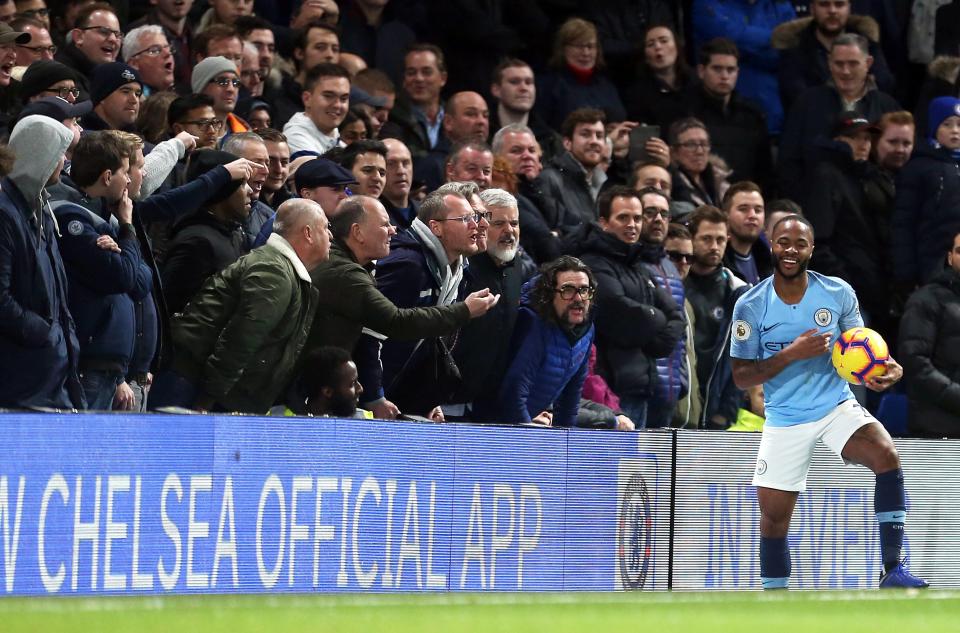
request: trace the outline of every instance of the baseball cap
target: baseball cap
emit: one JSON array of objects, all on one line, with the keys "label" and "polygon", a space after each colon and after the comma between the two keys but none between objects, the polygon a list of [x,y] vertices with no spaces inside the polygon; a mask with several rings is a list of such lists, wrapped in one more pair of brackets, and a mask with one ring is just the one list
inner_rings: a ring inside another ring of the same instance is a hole
[{"label": "baseball cap", "polygon": [[139,74],[136,69],[122,62],[111,62],[98,65],[93,72],[91,87],[91,100],[95,106],[121,87],[130,83],[138,83],[143,85]]},{"label": "baseball cap", "polygon": [[310,188],[320,186],[332,186],[352,184],[358,182],[352,173],[335,162],[322,158],[318,158],[308,161],[298,168],[295,175],[295,185],[298,192],[303,187]]},{"label": "baseball cap", "polygon": [[9,43],[23,44],[28,43],[31,39],[31,34],[24,32],[16,31],[6,23],[0,22],[0,44],[11,44]]},{"label": "baseball cap", "polygon": [[831,137],[844,136],[851,136],[860,131],[878,132],[880,130],[859,113],[854,111],[841,112],[836,118],[832,130]]},{"label": "baseball cap", "polygon": [[39,115],[46,116],[61,122],[69,118],[81,117],[92,111],[93,105],[89,100],[76,103],[72,103],[58,96],[50,96],[26,104],[19,114],[18,120],[30,115]]}]

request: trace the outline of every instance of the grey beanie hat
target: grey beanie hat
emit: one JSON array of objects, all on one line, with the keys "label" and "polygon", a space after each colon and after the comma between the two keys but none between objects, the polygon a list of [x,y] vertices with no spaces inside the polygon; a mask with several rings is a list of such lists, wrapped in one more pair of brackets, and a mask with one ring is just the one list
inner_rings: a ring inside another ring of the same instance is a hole
[{"label": "grey beanie hat", "polygon": [[194,67],[191,76],[191,88],[193,93],[197,94],[201,93],[206,85],[219,74],[226,72],[231,72],[239,76],[235,63],[227,58],[220,56],[206,57]]}]

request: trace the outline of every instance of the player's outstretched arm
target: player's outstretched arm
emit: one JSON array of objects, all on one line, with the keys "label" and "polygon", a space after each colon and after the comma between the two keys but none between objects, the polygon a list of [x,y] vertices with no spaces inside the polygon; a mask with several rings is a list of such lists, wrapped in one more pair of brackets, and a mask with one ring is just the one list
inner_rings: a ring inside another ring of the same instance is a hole
[{"label": "player's outstretched arm", "polygon": [[789,345],[771,357],[761,360],[749,360],[732,358],[732,370],[734,382],[739,389],[744,390],[764,383],[777,375],[787,367],[792,362],[816,357],[828,352],[830,348],[830,333],[818,334],[818,329],[811,329],[801,334]]}]

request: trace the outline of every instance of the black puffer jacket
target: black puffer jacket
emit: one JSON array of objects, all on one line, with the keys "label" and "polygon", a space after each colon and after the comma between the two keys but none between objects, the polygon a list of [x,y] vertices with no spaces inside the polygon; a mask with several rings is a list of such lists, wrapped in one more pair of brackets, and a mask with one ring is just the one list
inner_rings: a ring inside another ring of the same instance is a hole
[{"label": "black puffer jacket", "polygon": [[899,361],[904,367],[910,401],[909,428],[911,434],[930,436],[960,438],[960,273],[948,268],[935,277],[930,283],[913,294],[906,306],[900,328]]},{"label": "black puffer jacket", "polygon": [[582,258],[596,275],[598,287],[595,299],[598,359],[598,369],[619,397],[644,397],[653,395],[657,379],[656,359],[669,356],[684,332],[685,324],[683,313],[667,290],[658,287],[645,271],[641,257],[642,245],[625,243],[593,224],[584,241]]}]

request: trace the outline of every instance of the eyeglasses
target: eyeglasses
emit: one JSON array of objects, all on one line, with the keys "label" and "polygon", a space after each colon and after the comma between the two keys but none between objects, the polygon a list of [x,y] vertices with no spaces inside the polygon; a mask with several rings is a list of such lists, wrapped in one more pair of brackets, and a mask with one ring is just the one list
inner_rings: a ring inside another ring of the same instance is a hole
[{"label": "eyeglasses", "polygon": [[707,151],[711,148],[710,142],[706,141],[685,141],[687,142],[678,143],[677,146],[684,149],[690,150],[694,150],[701,149]]},{"label": "eyeglasses", "polygon": [[578,50],[588,51],[597,50],[597,43],[592,42],[590,43],[586,43],[576,44],[572,43],[566,44],[567,47]]},{"label": "eyeglasses", "polygon": [[338,194],[342,193],[349,197],[353,195],[352,190],[346,185],[341,184],[339,185],[328,185],[328,189],[329,188]]},{"label": "eyeglasses", "polygon": [[123,40],[124,35],[122,31],[114,30],[107,27],[99,26],[91,26],[87,27],[79,28],[80,31],[95,31],[105,39],[109,38],[112,34],[114,36],[119,40]]},{"label": "eyeglasses", "polygon": [[474,211],[475,219],[478,224],[482,220],[486,220],[489,224],[494,214],[490,211]]},{"label": "eyeglasses", "polygon": [[54,93],[61,98],[66,99],[68,95],[73,96],[74,100],[75,99],[79,98],[81,90],[77,88],[67,88],[53,88],[45,90],[42,92]]},{"label": "eyeglasses", "polygon": [[148,55],[150,57],[157,57],[163,55],[168,52],[172,55],[176,55],[177,50],[174,44],[168,44],[166,45],[154,45],[130,55],[127,59],[131,59],[134,57],[144,54]]},{"label": "eyeglasses", "polygon": [[481,217],[479,213],[472,214],[458,217],[448,218],[443,218],[435,220],[439,222],[448,221],[458,221],[464,224],[465,226],[471,223],[477,224],[481,221]]},{"label": "eyeglasses", "polygon": [[554,291],[561,296],[562,300],[572,300],[576,294],[583,300],[588,300],[592,299],[595,293],[595,288],[591,286],[580,286],[564,285],[559,288],[555,288]]},{"label": "eyeglasses", "polygon": [[209,83],[214,83],[221,87],[226,87],[231,86],[237,89],[240,85],[240,80],[236,78],[221,77],[221,78],[212,79]]},{"label": "eyeglasses", "polygon": [[693,259],[693,254],[689,254],[676,251],[666,251],[667,256],[673,261],[677,263],[684,262],[688,264],[692,263]]},{"label": "eyeglasses", "polygon": [[241,79],[245,79],[252,80],[255,76],[257,79],[257,81],[263,81],[265,77],[265,73],[259,69],[255,69],[253,70],[244,70],[240,72]]},{"label": "eyeglasses", "polygon": [[18,12],[17,15],[19,17],[27,17],[36,19],[36,17],[49,17],[49,8],[39,8],[37,9],[28,9]]},{"label": "eyeglasses", "polygon": [[203,119],[183,121],[182,120],[181,125],[195,125],[203,129],[209,129],[218,130],[222,127],[223,123],[220,119],[213,118],[211,119]]},{"label": "eyeglasses", "polygon": [[643,210],[643,216],[645,220],[655,220],[658,216],[668,220],[670,217],[670,213],[669,209],[656,207],[645,207]]},{"label": "eyeglasses", "polygon": [[41,55],[46,52],[51,55],[55,55],[58,49],[56,45],[46,46],[30,46],[19,44],[16,46],[32,51],[34,54]]}]

